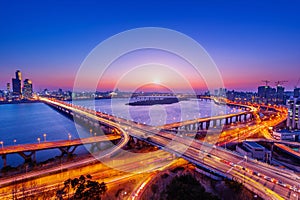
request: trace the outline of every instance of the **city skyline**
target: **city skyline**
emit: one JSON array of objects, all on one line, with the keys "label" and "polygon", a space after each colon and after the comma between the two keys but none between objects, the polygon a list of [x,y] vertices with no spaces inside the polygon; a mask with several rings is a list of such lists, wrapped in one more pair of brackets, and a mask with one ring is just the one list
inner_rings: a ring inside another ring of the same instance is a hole
[{"label": "city skyline", "polygon": [[[0,36],[0,65],[1,69],[0,84],[4,86],[11,78],[11,71],[18,69],[30,74],[31,78],[35,84],[35,90],[62,88],[71,89],[78,69],[85,58],[94,47],[104,40],[118,33],[129,29],[148,26],[169,28],[184,33],[198,42],[205,48],[215,62],[221,73],[226,88],[240,90],[256,90],[258,85],[265,85],[260,81],[268,79],[274,82],[280,80],[290,81],[284,85],[287,90],[292,90],[300,76],[296,72],[299,67],[300,43],[300,36],[299,16],[297,12],[298,3],[287,4],[282,1],[270,2],[254,2],[250,3],[240,2],[225,2],[197,3],[193,2],[183,3],[175,2],[171,4],[167,3],[153,2],[143,5],[136,2],[123,2],[108,4],[92,2],[85,4],[81,2],[71,3],[67,1],[58,3],[25,3],[19,2],[15,4],[2,2],[0,24],[1,29]],[[109,89],[113,86],[110,81],[101,86],[105,89]],[[194,81],[194,87],[203,88],[202,84]],[[107,79],[112,78],[113,74],[108,74]],[[128,12],[137,14],[127,16]],[[43,76],[47,74],[47,80]]]}]

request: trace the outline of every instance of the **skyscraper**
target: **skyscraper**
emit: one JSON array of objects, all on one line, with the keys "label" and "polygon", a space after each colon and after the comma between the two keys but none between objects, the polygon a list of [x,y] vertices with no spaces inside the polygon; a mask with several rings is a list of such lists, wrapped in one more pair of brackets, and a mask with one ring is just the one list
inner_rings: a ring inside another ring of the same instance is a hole
[{"label": "skyscraper", "polygon": [[292,130],[300,130],[300,117],[299,119],[300,98],[296,98],[292,97],[287,101],[288,110],[287,127]]},{"label": "skyscraper", "polygon": [[13,95],[20,96],[22,95],[22,78],[21,73],[18,69],[15,74],[16,77],[12,79],[13,91]]},{"label": "skyscraper", "polygon": [[16,79],[21,80],[22,80],[22,76],[20,70],[17,70],[15,73]]},{"label": "skyscraper", "polygon": [[33,93],[32,85],[32,81],[29,79],[25,79],[24,82],[23,92],[23,96],[26,98],[31,98]]},{"label": "skyscraper", "polygon": [[10,83],[7,83],[7,91],[9,94],[10,90]]}]

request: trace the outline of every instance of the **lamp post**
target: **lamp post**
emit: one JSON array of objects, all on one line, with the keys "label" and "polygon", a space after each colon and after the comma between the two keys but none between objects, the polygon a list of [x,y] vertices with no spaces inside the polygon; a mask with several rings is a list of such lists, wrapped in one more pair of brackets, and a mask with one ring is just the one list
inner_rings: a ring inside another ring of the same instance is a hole
[{"label": "lamp post", "polygon": [[43,134],[44,140],[45,143],[46,141],[46,135],[47,137],[46,133]]},{"label": "lamp post", "polygon": [[2,144],[2,150],[4,146],[3,147],[4,142],[2,141],[0,141],[1,146]]},{"label": "lamp post", "polygon": [[68,139],[71,140],[71,136],[72,137],[70,133],[68,135]]},{"label": "lamp post", "polygon": [[15,146],[16,144],[16,139],[13,140],[14,144]]},{"label": "lamp post", "polygon": [[40,138],[38,136],[37,140],[40,145]]}]

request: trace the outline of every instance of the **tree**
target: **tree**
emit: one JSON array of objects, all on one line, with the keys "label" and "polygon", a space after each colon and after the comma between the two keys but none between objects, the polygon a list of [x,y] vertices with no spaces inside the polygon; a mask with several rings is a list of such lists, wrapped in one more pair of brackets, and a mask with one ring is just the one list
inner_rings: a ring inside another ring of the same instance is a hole
[{"label": "tree", "polygon": [[211,200],[215,200],[219,199],[215,196],[209,193],[205,192],[205,188],[193,177],[190,175],[184,175],[179,177],[175,177],[167,187],[166,190],[167,198],[165,199],[170,200],[186,200],[195,199],[202,200],[200,199]]},{"label": "tree", "polygon": [[64,182],[64,187],[60,190],[57,191],[56,195],[59,199],[63,199],[63,195],[64,196],[68,194],[71,188],[74,192],[74,194],[72,198],[74,200],[101,200],[101,195],[105,193],[107,191],[107,187],[105,183],[104,182],[100,183],[96,181],[92,181],[92,176],[90,175],[81,175],[79,178],[69,179]]}]

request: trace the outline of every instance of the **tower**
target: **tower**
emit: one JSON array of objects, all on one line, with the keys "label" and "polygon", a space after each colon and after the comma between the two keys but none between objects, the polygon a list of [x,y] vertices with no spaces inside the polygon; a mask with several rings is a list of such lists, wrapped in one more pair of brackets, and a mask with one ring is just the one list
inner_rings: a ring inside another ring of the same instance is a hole
[{"label": "tower", "polygon": [[31,98],[33,93],[32,85],[32,81],[29,79],[25,79],[24,82],[23,92],[23,96],[26,98]]},{"label": "tower", "polygon": [[15,73],[15,75],[16,77],[12,79],[13,93],[13,95],[20,96],[22,95],[22,78],[21,73],[18,69]]}]

